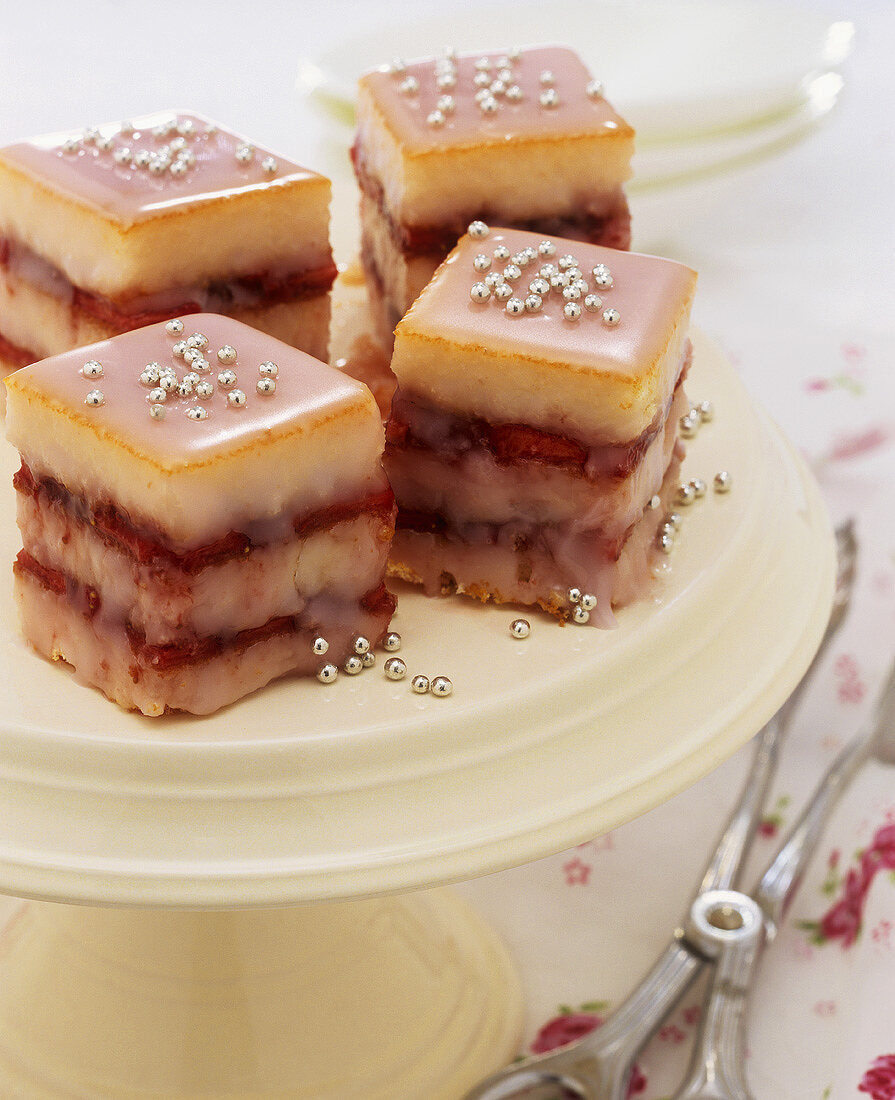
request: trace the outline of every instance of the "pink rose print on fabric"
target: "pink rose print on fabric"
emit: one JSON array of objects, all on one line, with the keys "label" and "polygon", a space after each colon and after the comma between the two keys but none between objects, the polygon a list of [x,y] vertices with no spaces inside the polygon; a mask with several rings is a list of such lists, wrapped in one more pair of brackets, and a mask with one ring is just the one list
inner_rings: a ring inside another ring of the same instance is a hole
[{"label": "pink rose print on fabric", "polygon": [[661,1041],[670,1043],[674,1045],[679,1045],[685,1041],[686,1036],[683,1030],[675,1024],[670,1024],[661,1028],[658,1033],[658,1036]]},{"label": "pink rose print on fabric", "polygon": [[893,927],[892,922],[886,919],[881,919],[871,932],[871,938],[878,946],[888,948],[892,946],[892,939]]},{"label": "pink rose print on fabric", "polygon": [[854,363],[858,363],[864,360],[867,354],[867,348],[863,345],[849,342],[842,345],[841,350],[843,356],[846,360]]},{"label": "pink rose print on fabric", "polygon": [[[533,1054],[547,1053],[583,1037],[602,1025],[604,1018],[598,1011],[586,1011],[590,1009],[604,1009],[607,1002],[592,1002],[581,1006],[580,1010],[565,1009],[542,1026],[531,1043],[530,1050]],[[646,1089],[647,1079],[639,1067],[635,1065],[632,1069],[627,1094],[628,1099],[637,1095]]]},{"label": "pink rose print on fabric", "polygon": [[895,870],[895,821],[879,829],[875,835],[872,846],[868,853],[868,858],[878,863],[881,868]]},{"label": "pink rose print on fabric", "polygon": [[859,457],[883,447],[895,436],[895,432],[885,425],[872,425],[865,430],[852,434],[842,435],[836,438],[827,456],[829,461],[839,461]]},{"label": "pink rose print on fabric", "polygon": [[852,946],[860,933],[863,910],[870,883],[864,880],[859,873],[852,869],[845,876],[842,898],[822,916],[818,926],[818,934],[821,942],[840,939],[844,948]]},{"label": "pink rose print on fabric", "polygon": [[864,1075],[858,1087],[858,1091],[868,1094],[874,1100],[895,1100],[895,1053],[880,1055]]},{"label": "pink rose print on fabric", "polygon": [[533,1054],[546,1053],[581,1038],[597,1028],[605,1021],[602,1017],[593,1013],[571,1012],[556,1016],[543,1025],[531,1043],[530,1049]]},{"label": "pink rose print on fabric", "polygon": [[805,383],[805,390],[810,393],[821,393],[836,389],[843,390],[856,397],[861,396],[865,388],[864,384],[865,370],[862,364],[866,357],[866,349],[861,345],[848,343],[839,348],[846,365],[845,369],[831,376],[810,378]]},{"label": "pink rose print on fabric", "polygon": [[816,922],[804,922],[801,926],[811,932],[815,943],[821,944],[838,939],[844,949],[852,946],[860,934],[866,900],[876,875],[881,871],[895,871],[895,824],[888,824],[877,831],[870,845],[859,856],[858,866],[849,869],[841,881],[841,898]]},{"label": "pink rose print on fabric", "polygon": [[580,858],[576,857],[571,860],[563,864],[563,868],[566,884],[570,886],[575,885],[587,885],[592,869],[591,865],[583,862]]},{"label": "pink rose print on fabric", "polygon": [[857,397],[862,395],[864,391],[863,383],[848,372],[842,372],[829,377],[818,377],[807,379],[804,384],[805,390],[809,393],[823,393],[838,389],[843,390]]},{"label": "pink rose print on fabric", "polygon": [[840,702],[848,704],[857,704],[862,700],[866,692],[866,686],[861,677],[857,663],[851,655],[841,655],[835,662],[834,669],[837,685],[837,695]]}]

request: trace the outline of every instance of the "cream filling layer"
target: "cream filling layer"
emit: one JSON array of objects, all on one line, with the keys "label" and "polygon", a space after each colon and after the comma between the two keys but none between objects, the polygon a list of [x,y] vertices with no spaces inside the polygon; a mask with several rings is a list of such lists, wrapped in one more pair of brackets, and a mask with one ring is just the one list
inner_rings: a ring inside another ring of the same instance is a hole
[{"label": "cream filling layer", "polygon": [[574,535],[561,531],[545,532],[543,539],[520,550],[509,533],[493,542],[470,543],[450,534],[397,530],[390,563],[391,575],[422,586],[426,594],[433,596],[458,592],[480,600],[538,606],[563,619],[571,613],[566,594],[573,585],[597,597],[590,619],[591,626],[610,627],[614,625],[612,610],[648,595],[660,565],[656,545],[657,530],[676,491],[680,465],[676,456],[670,464],[660,491],[661,508],[644,510],[617,557],[606,555],[605,548],[593,532]]},{"label": "cream filling layer", "polygon": [[315,655],[310,647],[314,632],[305,630],[275,635],[242,649],[225,650],[207,659],[161,671],[136,661],[123,623],[112,624],[99,616],[88,619],[72,607],[65,597],[50,591],[30,576],[16,578],[15,593],[26,638],[41,655],[71,664],[77,682],[99,688],[109,698],[126,709],[136,709],[148,716],[160,716],[167,710],[180,710],[199,715],[210,714],[285,675],[314,675],[324,660],[343,661],[350,651],[353,638],[360,633],[376,641],[387,624],[387,617],[357,608],[319,606],[330,648],[325,659]]},{"label": "cream filling layer", "polygon": [[536,461],[501,467],[487,451],[475,448],[448,460],[436,452],[413,448],[388,448],[386,460],[387,471],[400,508],[423,511],[441,516],[453,526],[514,524],[523,521],[527,524],[557,525],[572,534],[596,530],[609,539],[617,539],[637,521],[645,502],[658,490],[674,453],[679,418],[690,408],[682,387],[678,388],[662,431],[656,435],[631,473],[625,478],[600,478],[593,481]]},{"label": "cream filling layer", "polygon": [[325,592],[345,602],[355,601],[380,583],[386,567],[388,543],[382,539],[383,521],[380,515],[366,514],[302,538],[293,538],[253,549],[249,555],[210,565],[191,576],[176,568],[143,565],[99,537],[92,526],[75,519],[59,506],[44,506],[30,496],[18,494],[18,521],[25,550],[42,564],[98,591],[105,616],[132,623],[152,645],[174,644],[186,638],[233,633],[260,626],[276,616],[302,614],[311,599]]}]

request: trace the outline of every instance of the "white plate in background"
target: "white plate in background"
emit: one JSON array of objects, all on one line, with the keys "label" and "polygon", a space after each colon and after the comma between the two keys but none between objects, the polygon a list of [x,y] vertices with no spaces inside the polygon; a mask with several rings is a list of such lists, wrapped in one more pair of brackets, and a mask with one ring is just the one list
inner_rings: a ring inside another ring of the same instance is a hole
[{"label": "white plate in background", "polygon": [[626,186],[628,193],[647,192],[689,184],[701,179],[745,167],[782,152],[798,143],[816,128],[837,104],[845,82],[838,72],[828,71],[806,82],[804,98],[791,109],[731,130],[698,136],[686,141],[649,144],[638,140],[632,164],[634,175]]},{"label": "white plate in background", "polygon": [[357,79],[360,73],[398,56],[412,58],[436,53],[448,44],[462,51],[502,49],[515,45],[568,41],[573,43],[593,72],[606,85],[608,97],[637,130],[640,145],[682,141],[759,122],[798,110],[805,102],[817,77],[839,67],[852,49],[853,25],[824,14],[763,0],[687,0],[686,4],[659,0],[566,0],[558,13],[542,3],[488,6],[476,11],[475,18],[459,19],[456,10],[394,25],[386,19],[349,35],[320,56],[300,60],[297,86],[350,124]]}]

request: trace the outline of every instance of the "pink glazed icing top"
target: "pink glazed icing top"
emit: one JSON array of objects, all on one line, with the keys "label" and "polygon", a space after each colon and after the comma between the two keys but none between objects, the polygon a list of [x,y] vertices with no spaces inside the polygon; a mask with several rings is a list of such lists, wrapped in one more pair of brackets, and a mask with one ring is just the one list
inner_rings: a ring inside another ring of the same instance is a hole
[{"label": "pink glazed icing top", "polygon": [[[162,322],[38,362],[11,375],[8,386],[38,392],[95,431],[148,458],[155,465],[169,470],[206,464],[221,455],[231,455],[275,437],[302,430],[302,423],[335,423],[342,414],[370,406],[372,418],[379,424],[372,398],[360,383],[302,352],[231,318],[213,314],[194,314],[180,321]],[[191,392],[179,390],[187,379]]]},{"label": "pink glazed icing top", "polygon": [[368,87],[394,136],[403,146],[424,151],[431,149],[511,140],[561,137],[579,134],[632,135],[633,131],[604,98],[601,82],[595,81],[577,54],[566,47],[548,46],[500,53],[460,55],[448,53],[443,57],[404,63],[399,61],[362,76],[361,85]]},{"label": "pink glazed icing top", "polygon": [[168,208],[199,203],[231,194],[320,177],[315,173],[262,149],[194,113],[162,112],[127,122],[90,128],[84,131],[46,135],[0,149],[0,159],[46,183],[52,190],[97,209],[124,226],[146,219]]},{"label": "pink glazed icing top", "polygon": [[[516,230],[488,228],[475,222],[482,236],[465,235],[399,326],[398,331],[420,331],[460,345],[480,347],[493,355],[559,363],[575,369],[634,379],[654,365],[666,349],[671,334],[689,312],[697,274],[687,266],[671,260]],[[578,296],[567,296],[563,285],[541,288],[528,303],[535,280],[567,275],[577,267],[580,274]],[[492,286],[475,301],[473,286],[486,286],[498,278],[509,291]]]}]

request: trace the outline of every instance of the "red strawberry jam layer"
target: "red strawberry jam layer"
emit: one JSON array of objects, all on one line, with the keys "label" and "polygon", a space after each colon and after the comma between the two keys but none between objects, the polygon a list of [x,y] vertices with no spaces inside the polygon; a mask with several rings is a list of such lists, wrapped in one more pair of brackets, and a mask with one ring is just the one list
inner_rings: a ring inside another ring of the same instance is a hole
[{"label": "red strawberry jam layer", "polygon": [[61,271],[21,243],[9,238],[0,238],[0,266],[22,281],[31,284],[37,289],[69,303],[74,311],[85,314],[119,332],[140,328],[176,315],[185,315],[202,312],[230,313],[234,310],[268,306],[310,298],[329,291],[338,272],[333,261],[312,269],[270,270],[244,274],[189,287],[175,287],[160,293],[116,301],[72,284]]},{"label": "red strawberry jam layer", "polygon": [[588,210],[586,202],[582,202],[580,211],[573,217],[561,215],[509,221],[502,216],[499,201],[482,203],[475,210],[460,217],[453,217],[438,225],[420,226],[397,222],[386,207],[383,187],[378,178],[368,170],[362,150],[355,143],[350,152],[360,188],[378,208],[382,217],[388,225],[394,245],[405,256],[445,256],[465,232],[470,221],[479,218],[490,224],[539,232],[548,235],[583,241],[624,250],[629,249],[631,237],[629,208],[622,189],[618,188],[609,195],[599,194],[599,210]]},{"label": "red strawberry jam layer", "polygon": [[483,419],[452,414],[406,394],[398,387],[393,398],[387,430],[387,453],[409,449],[435,452],[447,463],[458,461],[473,450],[487,453],[499,467],[523,466],[532,463],[558,468],[591,481],[626,478],[638,467],[650,446],[664,428],[671,402],[636,439],[624,443],[587,445],[580,441],[543,430],[528,424],[493,424]]},{"label": "red strawberry jam layer", "polygon": [[401,509],[389,568],[396,577],[421,585],[428,596],[462,593],[482,601],[536,605],[563,620],[571,615],[568,592],[574,586],[595,596],[596,604],[590,615],[590,624],[603,627],[613,626],[613,609],[643,597],[649,591],[659,555],[656,542],[657,532],[676,491],[680,468],[680,452],[675,448],[659,492],[659,507],[641,510],[634,522],[615,535],[574,522],[538,522],[519,518],[502,523],[457,523],[438,513]]},{"label": "red strawberry jam layer", "polygon": [[60,482],[48,477],[36,477],[24,462],[13,478],[14,488],[23,495],[33,497],[42,507],[52,504],[65,510],[76,521],[89,525],[103,541],[114,546],[140,564],[170,567],[188,575],[195,575],[210,566],[233,560],[242,560],[254,550],[284,537],[296,536],[302,538],[352,519],[367,515],[379,518],[386,526],[390,523],[394,508],[394,494],[387,488],[358,500],[338,502],[306,514],[287,518],[277,527],[269,522],[246,524],[243,531],[231,530],[212,543],[181,553],[166,544],[161,531],[135,525],[127,513],[108,501],[91,503],[69,492]]},{"label": "red strawberry jam layer", "polygon": [[[225,651],[240,654],[252,645],[275,636],[302,632],[311,633],[325,631],[326,625],[312,610],[302,616],[274,616],[262,625],[233,634],[199,637],[177,644],[149,645],[141,631],[126,621],[124,626],[132,653],[140,665],[162,672],[191,666],[218,656]],[[101,599],[95,589],[81,584],[61,571],[43,565],[22,549],[18,554],[12,569],[17,577],[26,574],[47,590],[57,595],[64,595],[72,609],[87,619],[93,619],[101,607]],[[384,629],[395,610],[396,600],[383,583],[364,594],[356,604],[354,609],[385,620]]]},{"label": "red strawberry jam layer", "polygon": [[[185,711],[199,715],[210,714],[283,675],[315,675],[326,661],[340,665],[354,650],[354,640],[361,634],[375,644],[386,630],[396,602],[380,583],[360,600],[338,602],[326,597],[312,601],[301,615],[277,615],[252,628],[233,633],[191,638],[174,645],[151,645],[128,620],[113,617],[92,592],[60,571],[48,570],[23,551],[16,563],[16,596],[26,637],[38,652],[50,658],[68,661],[78,682],[95,687],[122,706],[154,717],[169,711]],[[330,646],[325,658],[315,653],[313,643],[317,636],[326,636]]]}]

